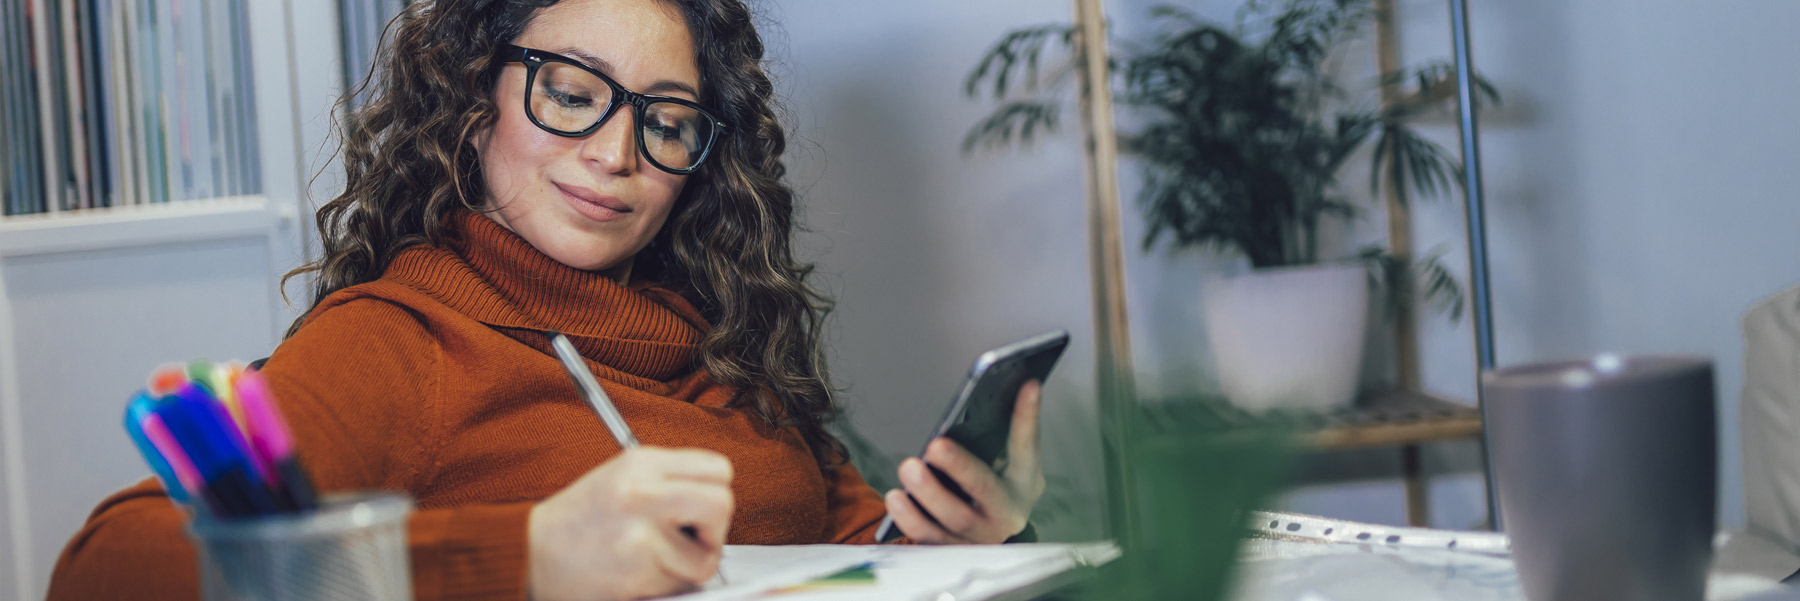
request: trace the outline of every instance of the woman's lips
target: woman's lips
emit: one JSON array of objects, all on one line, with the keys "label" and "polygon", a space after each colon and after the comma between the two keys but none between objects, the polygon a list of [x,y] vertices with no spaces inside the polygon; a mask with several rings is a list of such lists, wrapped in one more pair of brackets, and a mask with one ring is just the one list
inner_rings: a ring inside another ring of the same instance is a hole
[{"label": "woman's lips", "polygon": [[555,186],[574,210],[586,217],[598,221],[611,221],[619,219],[633,211],[630,207],[617,198],[602,196],[588,189],[555,183]]}]

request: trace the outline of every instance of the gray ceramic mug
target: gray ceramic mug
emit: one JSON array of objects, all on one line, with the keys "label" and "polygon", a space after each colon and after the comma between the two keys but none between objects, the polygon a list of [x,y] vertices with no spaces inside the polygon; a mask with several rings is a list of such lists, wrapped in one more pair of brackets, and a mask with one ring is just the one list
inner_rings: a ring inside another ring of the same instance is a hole
[{"label": "gray ceramic mug", "polygon": [[1716,444],[1713,366],[1708,359],[1688,357],[1602,355],[1589,360],[1526,365],[1487,372],[1482,378],[1488,421],[1486,427],[1503,520],[1526,595],[1531,601],[1700,601],[1703,597],[1715,526]]}]

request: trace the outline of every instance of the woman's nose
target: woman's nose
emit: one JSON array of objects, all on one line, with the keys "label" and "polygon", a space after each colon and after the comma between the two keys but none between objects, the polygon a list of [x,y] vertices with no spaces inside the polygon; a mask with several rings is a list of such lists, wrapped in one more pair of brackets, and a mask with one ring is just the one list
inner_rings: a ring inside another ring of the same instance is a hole
[{"label": "woman's nose", "polygon": [[638,163],[637,150],[635,142],[636,115],[632,106],[626,104],[619,107],[615,113],[593,133],[583,140],[580,151],[583,159],[594,162],[598,168],[607,173],[625,174],[636,170]]}]

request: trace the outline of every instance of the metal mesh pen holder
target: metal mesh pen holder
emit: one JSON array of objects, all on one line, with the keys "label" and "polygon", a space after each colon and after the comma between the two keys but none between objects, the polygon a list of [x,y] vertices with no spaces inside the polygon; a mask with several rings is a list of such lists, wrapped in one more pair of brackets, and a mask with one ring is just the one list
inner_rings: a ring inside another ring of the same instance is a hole
[{"label": "metal mesh pen holder", "polygon": [[412,597],[408,552],[406,519],[413,506],[408,496],[382,493],[348,495],[326,499],[318,510],[306,513],[231,520],[194,519],[188,528],[200,552],[200,577],[205,601],[410,601]]}]

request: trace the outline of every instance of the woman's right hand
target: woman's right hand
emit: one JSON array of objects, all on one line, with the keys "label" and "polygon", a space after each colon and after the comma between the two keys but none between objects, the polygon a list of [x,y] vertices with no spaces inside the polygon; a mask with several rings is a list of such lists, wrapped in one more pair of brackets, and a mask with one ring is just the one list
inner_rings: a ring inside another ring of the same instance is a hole
[{"label": "woman's right hand", "polygon": [[[653,597],[692,590],[716,573],[733,508],[730,462],[724,456],[705,450],[643,447],[627,451],[599,466],[532,509],[529,518],[529,588],[535,601],[620,601]],[[689,527],[697,537],[684,533]]]}]

